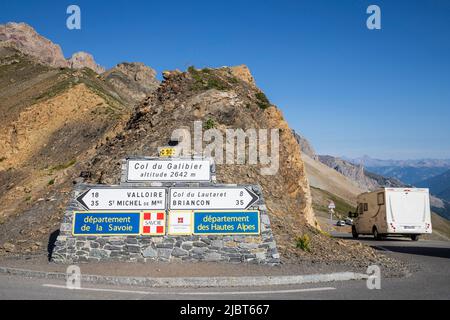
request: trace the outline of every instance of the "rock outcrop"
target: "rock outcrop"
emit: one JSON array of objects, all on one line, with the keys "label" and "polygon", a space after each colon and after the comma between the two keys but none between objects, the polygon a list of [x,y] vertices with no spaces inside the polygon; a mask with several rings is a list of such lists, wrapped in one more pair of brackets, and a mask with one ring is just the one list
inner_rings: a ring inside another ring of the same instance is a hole
[{"label": "rock outcrop", "polygon": [[96,63],[92,55],[88,53],[84,52],[78,52],[73,54],[71,58],[68,61],[70,67],[74,69],[90,68],[92,70],[99,74],[105,72],[105,69]]},{"label": "rock outcrop", "polygon": [[115,67],[105,72],[103,76],[108,83],[125,99],[135,103],[141,101],[157,89],[160,83],[156,78],[156,71],[142,63],[120,63]]},{"label": "rock outcrop", "polygon": [[331,168],[337,171],[343,175],[356,183],[362,190],[367,191],[371,191],[383,187],[402,187],[407,186],[400,181],[394,178],[388,178],[366,171],[363,165],[356,165],[345,160],[335,157],[327,155],[319,155],[319,161]]},{"label": "rock outcrop", "polygon": [[33,57],[40,63],[54,67],[68,67],[69,63],[65,59],[62,51],[59,45],[57,45],[40,35],[30,26],[24,23],[16,23],[12,22],[5,25],[0,25],[0,46],[12,47],[22,52],[23,53]]},{"label": "rock outcrop", "polygon": [[229,67],[229,69],[233,75],[233,76],[244,81],[251,85],[256,86],[255,80],[254,79],[249,69],[246,65],[241,65],[237,66]]}]

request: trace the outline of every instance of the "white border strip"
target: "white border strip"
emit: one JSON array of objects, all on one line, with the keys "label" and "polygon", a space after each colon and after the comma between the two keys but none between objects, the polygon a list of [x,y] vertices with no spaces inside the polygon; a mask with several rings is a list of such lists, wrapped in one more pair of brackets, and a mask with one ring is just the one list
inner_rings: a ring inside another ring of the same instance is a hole
[{"label": "white border strip", "polygon": [[[240,276],[222,277],[130,277],[118,276],[84,275],[81,276],[81,281],[90,283],[116,285],[134,285],[144,287],[243,287],[279,285],[290,285],[314,283],[355,280],[363,280],[368,278],[368,275],[354,272],[342,272],[340,273],[301,275],[277,276],[258,276],[252,277],[248,276],[238,277]],[[66,274],[64,273],[38,271],[12,268],[0,267],[0,273],[12,275],[50,279],[66,279]]]}]

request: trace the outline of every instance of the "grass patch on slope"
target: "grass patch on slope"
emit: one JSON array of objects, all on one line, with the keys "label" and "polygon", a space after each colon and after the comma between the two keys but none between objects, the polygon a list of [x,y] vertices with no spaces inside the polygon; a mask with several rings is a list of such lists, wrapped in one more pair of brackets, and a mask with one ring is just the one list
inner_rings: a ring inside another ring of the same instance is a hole
[{"label": "grass patch on slope", "polygon": [[257,92],[255,96],[257,100],[257,105],[262,109],[266,109],[271,106],[270,102],[267,97],[263,92]]},{"label": "grass patch on slope", "polygon": [[76,159],[72,159],[66,163],[56,165],[51,167],[50,170],[51,171],[57,171],[66,169],[72,166],[76,163]]},{"label": "grass patch on slope", "polygon": [[201,69],[197,69],[193,66],[188,67],[188,73],[190,74],[194,81],[193,89],[197,91],[204,90],[215,89],[223,91],[231,88],[228,82],[224,79],[220,77],[211,69],[207,68]]}]

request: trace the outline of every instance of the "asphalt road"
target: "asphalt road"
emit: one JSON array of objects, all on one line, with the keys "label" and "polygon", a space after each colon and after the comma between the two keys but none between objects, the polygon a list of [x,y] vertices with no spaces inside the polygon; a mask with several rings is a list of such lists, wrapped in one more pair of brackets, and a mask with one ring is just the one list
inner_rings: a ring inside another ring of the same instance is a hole
[{"label": "asphalt road", "polygon": [[[359,239],[364,243],[374,246],[388,254],[407,261],[418,268],[409,276],[402,278],[381,278],[381,289],[368,290],[365,281],[357,281],[335,282],[297,286],[286,286],[231,288],[172,289],[154,288],[124,287],[100,285],[82,284],[82,289],[74,290],[67,289],[64,282],[53,280],[24,278],[15,276],[0,275],[0,299],[166,299],[231,299],[235,300],[284,299],[345,299],[349,300],[368,299],[450,299],[450,242],[434,241],[423,241],[415,242],[405,239],[392,239],[376,241],[369,237]],[[336,234],[336,236],[348,238],[347,234]]]}]

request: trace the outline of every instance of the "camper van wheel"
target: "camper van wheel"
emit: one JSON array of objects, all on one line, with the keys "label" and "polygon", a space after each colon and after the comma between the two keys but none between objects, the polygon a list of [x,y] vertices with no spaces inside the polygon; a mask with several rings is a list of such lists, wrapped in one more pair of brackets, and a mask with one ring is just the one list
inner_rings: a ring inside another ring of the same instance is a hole
[{"label": "camper van wheel", "polygon": [[419,235],[411,235],[411,240],[414,241],[418,241],[419,239]]},{"label": "camper van wheel", "polygon": [[373,235],[376,241],[377,240],[382,240],[382,238],[380,234],[379,234],[377,229],[374,225],[373,230]]},{"label": "camper van wheel", "polygon": [[355,239],[357,239],[359,235],[356,230],[355,226],[352,226],[352,237]]}]

